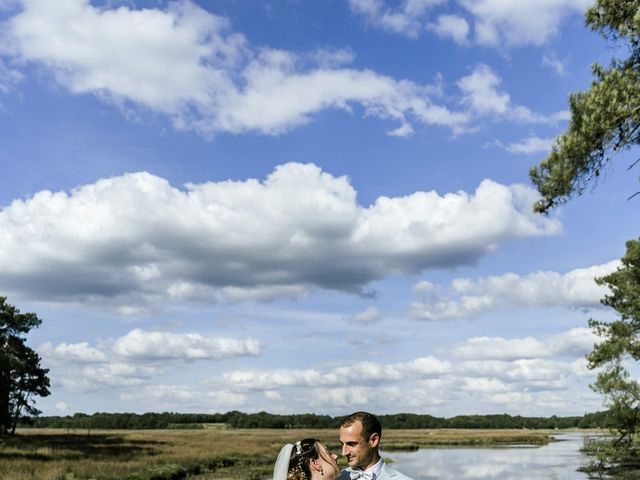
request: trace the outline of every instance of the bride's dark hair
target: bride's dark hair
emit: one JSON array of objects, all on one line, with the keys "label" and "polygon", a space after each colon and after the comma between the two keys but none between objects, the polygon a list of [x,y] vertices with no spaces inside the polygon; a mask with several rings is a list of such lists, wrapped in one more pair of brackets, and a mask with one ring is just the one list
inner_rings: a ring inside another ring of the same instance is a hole
[{"label": "bride's dark hair", "polygon": [[318,444],[319,440],[312,438],[308,438],[300,441],[293,445],[287,476],[287,480],[311,480],[311,473],[308,461],[320,458],[320,452],[318,448]]}]

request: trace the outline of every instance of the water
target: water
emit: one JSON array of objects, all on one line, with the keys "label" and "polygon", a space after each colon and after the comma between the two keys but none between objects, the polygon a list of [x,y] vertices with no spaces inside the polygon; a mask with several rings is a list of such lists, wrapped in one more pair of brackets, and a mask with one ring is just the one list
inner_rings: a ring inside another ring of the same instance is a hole
[{"label": "water", "polygon": [[466,479],[483,480],[585,480],[589,478],[586,474],[575,471],[586,462],[586,456],[579,451],[583,444],[583,436],[579,433],[564,433],[553,436],[559,440],[542,447],[463,448],[455,448],[421,449],[415,452],[381,452],[383,457],[393,459],[393,467],[416,480],[462,480]]}]

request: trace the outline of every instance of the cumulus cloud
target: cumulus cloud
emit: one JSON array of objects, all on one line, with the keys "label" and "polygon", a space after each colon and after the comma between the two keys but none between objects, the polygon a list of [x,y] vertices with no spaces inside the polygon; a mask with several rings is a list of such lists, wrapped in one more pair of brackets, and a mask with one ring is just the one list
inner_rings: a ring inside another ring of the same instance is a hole
[{"label": "cumulus cloud", "polygon": [[82,342],[74,344],[62,343],[54,347],[51,342],[46,342],[37,349],[39,353],[47,363],[62,364],[93,363],[102,363],[107,361],[108,357],[104,352],[96,348],[90,346],[88,342]]},{"label": "cumulus cloud", "polygon": [[280,400],[282,399],[282,395],[276,390],[268,390],[264,392],[264,394],[267,399],[274,400]]},{"label": "cumulus cloud", "polygon": [[326,371],[314,369],[242,370],[227,372],[222,376],[227,384],[237,388],[260,390],[271,390],[281,387],[311,387],[320,385],[334,387],[349,385],[353,383],[363,385],[380,384],[386,382],[396,382],[410,377],[418,378],[446,373],[452,369],[450,363],[431,357],[421,357],[411,361],[392,364],[383,364],[371,362],[360,362],[347,367],[341,367]]},{"label": "cumulus cloud", "polygon": [[138,329],[134,329],[124,336],[119,338],[114,342],[113,351],[121,357],[143,359],[179,359],[192,360],[211,359],[218,360],[224,358],[240,356],[258,356],[262,353],[260,343],[254,339],[219,338],[214,336],[203,336],[197,333],[185,334],[179,334],[163,332],[149,332]]},{"label": "cumulus cloud", "polygon": [[276,135],[309,122],[313,114],[327,108],[348,109],[351,104],[361,105],[366,115],[395,120],[405,129],[410,120],[426,124],[456,127],[467,120],[464,114],[449,111],[446,107],[432,104],[430,99],[431,87],[398,80],[370,71],[343,68],[354,56],[347,50],[321,50],[306,55],[265,47],[253,48],[241,34],[234,33],[228,20],[185,0],[172,2],[164,9],[97,8],[84,0],[68,0],[52,3],[45,0],[23,0],[21,10],[2,24],[1,53],[17,64],[32,64],[50,75],[53,80],[75,94],[94,94],[103,100],[127,107],[135,106],[169,116],[177,129],[192,129],[208,136],[220,132],[239,133],[253,131]]},{"label": "cumulus cloud", "polygon": [[158,111],[179,114],[182,107],[189,103],[202,107],[208,102],[207,89],[214,87],[223,88],[228,80],[224,69],[236,63],[243,54],[244,38],[230,33],[228,23],[224,18],[209,14],[190,2],[172,2],[166,11],[153,9],[131,10],[125,6],[115,9],[95,7],[85,0],[66,0],[53,3],[40,0],[24,0],[20,11],[3,24],[4,53],[25,61],[36,62],[52,72],[56,81],[75,93],[95,92],[117,100],[132,100]]},{"label": "cumulus cloud", "polygon": [[380,197],[367,208],[356,203],[356,193],[346,177],[334,177],[311,164],[289,164],[278,167],[262,182],[255,179],[187,185],[184,190],[173,187],[165,180],[147,173],[126,174],[76,188],[71,193],[43,191],[0,210],[0,263],[7,266],[0,271],[0,288],[42,300],[120,306],[135,313],[172,301],[242,300],[257,295],[259,299],[303,295],[308,289],[323,288],[365,294],[371,281],[393,274],[414,273],[436,267],[450,267],[473,262],[506,242],[525,237],[558,234],[562,228],[556,219],[535,215],[530,206],[537,197],[533,189],[520,185],[503,186],[487,179],[472,193],[460,192],[441,195],[435,192],[418,192],[402,197]]},{"label": "cumulus cloud", "polygon": [[[52,3],[46,0],[22,0],[20,10],[0,25],[0,55],[13,65],[10,69],[0,62],[0,92],[23,76],[18,69],[36,68],[40,78],[47,78],[74,94],[90,94],[135,114],[155,113],[168,116],[176,129],[194,130],[207,137],[222,132],[237,134],[251,132],[278,135],[310,122],[316,113],[329,108],[349,110],[358,105],[366,116],[393,121],[399,125],[388,130],[389,136],[408,137],[413,133],[415,123],[447,127],[455,133],[465,132],[479,109],[468,113],[469,102],[440,104],[440,86],[417,84],[405,79],[396,79],[365,69],[347,68],[354,56],[348,49],[326,50],[302,53],[250,45],[243,35],[234,32],[229,21],[186,0],[171,1],[165,9],[152,8],[142,9],[97,7],[84,0],[68,0]],[[387,14],[382,0],[352,0],[352,8],[393,28],[408,32],[416,29],[418,24],[409,19],[421,15],[444,0],[406,0],[400,14]],[[469,32],[466,19],[453,15],[442,15],[428,27],[461,43]],[[522,106],[512,110],[521,121],[538,122],[547,120]]]},{"label": "cumulus cloud", "polygon": [[158,375],[161,371],[158,367],[141,365],[135,365],[124,363],[107,363],[109,364],[93,367],[93,366],[71,371],[62,377],[59,383],[67,390],[75,392],[98,391],[105,388],[136,387],[148,382],[151,377]]},{"label": "cumulus cloud", "polygon": [[209,405],[213,409],[217,405],[233,406],[244,403],[246,399],[243,393],[226,392],[219,389],[196,392],[191,395],[191,389],[170,388],[152,383],[166,375],[168,366],[185,361],[215,361],[239,357],[255,357],[261,355],[262,348],[259,342],[253,339],[222,338],[217,336],[185,333],[148,332],[140,329],[135,329],[118,338],[100,342],[95,348],[87,342],[72,344],[62,343],[56,346],[48,342],[38,348],[45,365],[51,367],[51,374],[54,384],[72,392],[101,391],[119,389],[124,396],[136,394],[127,391],[134,387],[141,391],[154,390],[144,396],[147,401],[154,398],[164,402],[193,399],[195,406]]},{"label": "cumulus cloud", "polygon": [[464,18],[456,15],[440,15],[434,23],[428,25],[428,28],[439,36],[445,38],[451,38],[458,44],[464,44],[467,42],[469,31],[469,24]]},{"label": "cumulus cloud", "polygon": [[[521,414],[533,414],[543,410],[552,397],[556,402],[564,398],[565,404],[557,404],[552,411],[567,411],[569,400],[577,395],[587,395],[586,382],[594,373],[586,368],[586,361],[581,357],[594,339],[587,329],[578,328],[546,337],[502,338],[471,338],[461,343],[443,346],[441,357],[427,356],[396,362],[364,361],[336,367],[329,365],[295,368],[223,369],[199,383],[189,382],[182,383],[168,376],[175,369],[167,367],[174,358],[165,359],[145,352],[142,356],[118,357],[109,363],[70,369],[63,375],[54,367],[54,384],[71,392],[102,391],[114,392],[123,400],[136,402],[140,409],[156,409],[200,411],[227,411],[240,406],[273,410],[277,406],[283,413],[298,411],[308,405],[336,414],[358,405],[382,411],[392,405],[407,411],[442,408],[459,413],[459,405],[467,405],[471,401],[490,410],[492,405],[498,405],[506,411]],[[174,339],[165,337],[170,351],[175,344]],[[529,404],[518,404],[526,393]],[[106,349],[114,344],[104,343],[102,348]],[[112,357],[113,352],[105,350]]]},{"label": "cumulus cloud", "polygon": [[535,2],[507,2],[500,0],[456,0],[460,5],[473,15],[474,21],[475,39],[478,44],[495,47],[506,45],[512,46],[531,45],[542,45],[556,34],[563,20],[571,14],[582,14],[591,3],[591,0],[543,0]]},{"label": "cumulus cloud", "polygon": [[471,338],[457,346],[453,351],[454,355],[462,358],[483,359],[515,359],[563,356],[582,357],[590,352],[598,339],[589,328],[576,328],[560,334],[550,336],[545,339],[538,339],[531,337],[508,339],[500,337],[477,337]]},{"label": "cumulus cloud", "polygon": [[341,387],[317,389],[312,391],[309,400],[309,405],[315,408],[331,408],[344,410],[349,408],[354,409],[354,408],[367,407],[375,403],[377,398],[382,396],[390,402],[399,397],[397,389],[390,387],[380,386],[376,388],[370,387],[352,386],[350,387]]},{"label": "cumulus cloud", "polygon": [[[221,379],[226,388],[251,398],[255,395],[277,401],[284,397],[291,408],[295,405],[309,405],[338,412],[347,407],[367,405],[371,408],[387,408],[391,404],[407,410],[448,406],[455,412],[459,402],[466,404],[471,401],[478,405],[500,405],[513,413],[540,412],[553,401],[557,403],[552,411],[566,411],[566,407],[576,395],[584,395],[592,405],[597,405],[597,399],[590,395],[584,379],[595,375],[586,368],[585,358],[578,358],[589,350],[594,339],[588,329],[578,328],[543,338],[495,339],[471,339],[445,349],[446,354],[451,353],[456,360],[432,357],[423,357],[396,363],[372,362],[358,362],[347,367],[329,368],[236,370],[225,373]],[[517,403],[524,393],[528,396],[528,404]],[[558,403],[563,398],[566,404]]]},{"label": "cumulus cloud", "polygon": [[[400,2],[395,2],[380,0],[348,0],[352,12],[364,18],[367,24],[389,32],[415,38],[427,28],[443,36],[449,36],[459,43],[466,38],[469,30],[469,23],[473,24],[474,42],[480,45],[495,47],[533,45],[539,46],[544,44],[557,33],[563,21],[569,16],[581,14],[591,4],[590,0],[544,0],[536,2],[506,2],[502,0],[407,0]],[[441,14],[440,6],[450,9],[462,9],[469,19],[468,21],[460,15]],[[439,15],[437,22],[428,18]],[[455,22],[450,21],[455,18]]]},{"label": "cumulus cloud", "polygon": [[546,381],[553,381],[557,379],[564,379],[571,376],[582,376],[585,372],[577,368],[577,362],[584,362],[584,359],[567,361],[545,358],[518,358],[510,360],[495,360],[482,358],[482,351],[478,359],[466,360],[455,365],[458,373],[464,376],[478,378],[494,378],[513,384],[515,388],[538,386],[542,385]]},{"label": "cumulus cloud", "polygon": [[448,291],[427,281],[419,282],[414,287],[419,300],[411,304],[410,311],[415,318],[430,320],[464,318],[476,316],[491,310],[502,308],[534,308],[555,307],[578,308],[595,308],[600,306],[600,300],[607,292],[607,288],[596,284],[594,279],[614,271],[620,263],[616,260],[600,265],[572,270],[564,274],[547,271],[535,272],[524,277],[511,273],[474,280],[466,278],[455,279]]},{"label": "cumulus cloud", "polygon": [[[223,338],[212,335],[207,336],[196,333],[172,333],[156,331],[151,332],[138,329],[133,329],[125,335],[108,342],[104,342],[100,347],[91,347],[88,342],[84,342],[73,344],[62,343],[54,347],[51,342],[47,342],[39,347],[38,351],[46,361],[58,365],[72,366],[85,363],[110,363],[104,368],[110,371],[122,371],[109,369],[117,368],[113,364],[123,365],[125,360],[145,361],[166,360],[218,360],[235,357],[246,356],[261,356],[262,348],[260,342],[254,339]],[[120,358],[114,362],[114,354]]]},{"label": "cumulus cloud", "polygon": [[[50,341],[38,347],[38,352],[42,355],[44,364],[52,368],[52,377],[54,384],[73,392],[99,391],[116,388],[124,389],[148,385],[155,379],[165,374],[164,367],[175,361],[218,360],[243,356],[260,356],[262,347],[257,340],[247,339],[222,338],[197,334],[182,334],[158,332],[147,332],[136,328],[125,335],[113,340],[100,342],[99,346],[93,347],[87,341],[74,344],[61,343],[55,347]],[[231,402],[232,395],[226,400]],[[97,364],[87,366],[82,364]]]},{"label": "cumulus cloud", "polygon": [[157,384],[159,385],[147,386],[137,391],[130,391],[122,394],[121,398],[138,402],[144,402],[153,405],[160,406],[164,409],[181,410],[182,412],[186,408],[205,409],[216,412],[229,410],[247,404],[248,398],[246,395],[220,390],[213,392],[209,392],[199,389],[179,385]]}]

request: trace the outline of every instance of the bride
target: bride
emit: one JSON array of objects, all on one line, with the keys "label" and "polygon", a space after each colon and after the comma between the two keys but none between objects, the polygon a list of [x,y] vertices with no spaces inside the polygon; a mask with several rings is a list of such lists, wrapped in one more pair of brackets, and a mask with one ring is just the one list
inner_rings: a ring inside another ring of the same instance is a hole
[{"label": "bride", "polygon": [[286,444],[281,450],[278,456],[274,469],[273,480],[335,480],[340,473],[340,469],[336,461],[337,456],[334,454],[330,454],[326,446],[317,439],[310,438],[299,441],[294,444]]}]

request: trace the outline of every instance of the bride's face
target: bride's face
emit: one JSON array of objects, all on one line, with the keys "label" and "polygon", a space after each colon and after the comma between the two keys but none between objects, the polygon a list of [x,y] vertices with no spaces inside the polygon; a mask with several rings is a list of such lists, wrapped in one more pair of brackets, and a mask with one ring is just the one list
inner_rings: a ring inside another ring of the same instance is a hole
[{"label": "bride's face", "polygon": [[337,455],[329,453],[327,447],[323,444],[319,444],[318,447],[319,457],[317,461],[320,465],[324,474],[324,478],[327,480],[334,480],[340,473],[340,469],[336,461]]}]

